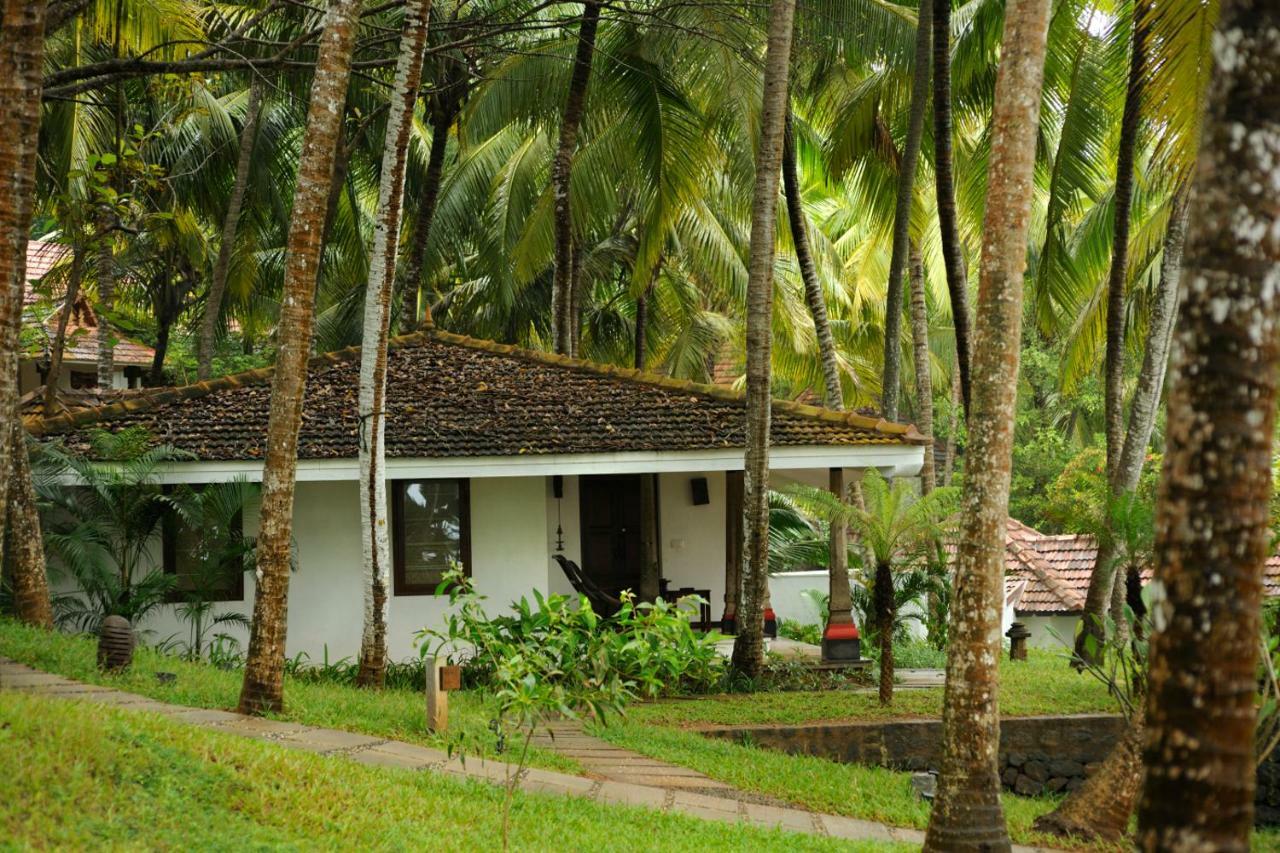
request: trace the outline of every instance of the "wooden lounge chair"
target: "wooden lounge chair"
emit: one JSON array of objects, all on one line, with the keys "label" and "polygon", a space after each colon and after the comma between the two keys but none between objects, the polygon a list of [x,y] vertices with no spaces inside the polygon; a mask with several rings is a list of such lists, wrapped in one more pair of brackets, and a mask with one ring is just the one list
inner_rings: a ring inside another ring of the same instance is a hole
[{"label": "wooden lounge chair", "polygon": [[622,603],[620,599],[603,590],[590,580],[578,565],[572,561],[559,554],[554,554],[553,558],[559,565],[573,587],[581,595],[586,597],[593,610],[599,615],[606,617],[613,616],[621,609]]}]

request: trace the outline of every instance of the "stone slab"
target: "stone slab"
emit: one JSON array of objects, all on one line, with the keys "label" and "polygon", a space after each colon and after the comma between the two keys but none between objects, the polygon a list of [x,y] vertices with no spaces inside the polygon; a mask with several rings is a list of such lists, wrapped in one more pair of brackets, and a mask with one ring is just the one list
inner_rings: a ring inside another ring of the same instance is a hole
[{"label": "stone slab", "polygon": [[385,742],[385,738],[332,729],[308,728],[291,739],[291,745],[310,751],[323,753],[379,745]]},{"label": "stone slab", "polygon": [[673,807],[692,807],[731,812],[735,815],[740,813],[739,802],[735,799],[731,799],[686,791],[677,791],[673,801]]},{"label": "stone slab", "polygon": [[593,780],[582,777],[534,768],[527,770],[521,781],[521,789],[528,791],[579,796],[589,796],[596,784]]},{"label": "stone slab", "polygon": [[780,807],[762,804],[748,803],[744,805],[745,814],[744,819],[748,822],[762,826],[779,827],[796,831],[811,833],[816,829],[813,813],[797,809]]},{"label": "stone slab", "polygon": [[609,780],[601,783],[596,799],[602,802],[640,806],[644,806],[657,809],[663,808],[666,798],[666,792],[661,789]]},{"label": "stone slab", "polygon": [[895,839],[889,827],[879,823],[835,815],[821,814],[819,818],[827,834],[833,837],[847,839],[860,839],[893,842],[900,839]]}]

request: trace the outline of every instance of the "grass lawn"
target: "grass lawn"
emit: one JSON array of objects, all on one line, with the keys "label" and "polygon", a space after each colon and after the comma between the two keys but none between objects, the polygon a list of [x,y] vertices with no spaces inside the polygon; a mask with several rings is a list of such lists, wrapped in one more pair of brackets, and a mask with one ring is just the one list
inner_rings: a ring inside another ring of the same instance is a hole
[{"label": "grass lawn", "polygon": [[[241,670],[223,670],[204,664],[189,662],[142,647],[136,650],[132,667],[122,675],[107,675],[96,669],[96,638],[35,630],[9,619],[0,619],[0,654],[28,665],[89,683],[106,685],[160,700],[195,707],[235,710],[242,681]],[[417,691],[394,689],[370,691],[339,684],[306,682],[286,677],[284,690],[285,710],[275,718],[311,725],[341,729],[444,748],[449,740],[425,730],[425,697]],[[488,727],[495,713],[492,705],[476,691],[457,691],[450,695],[450,737],[465,738],[467,754],[491,754],[496,739]],[[548,751],[530,748],[530,765],[580,774],[578,762]],[[154,675],[158,671],[175,673],[176,681],[161,684]]]},{"label": "grass lawn", "polygon": [[[500,845],[503,790],[492,785],[409,771],[361,766],[343,759],[322,757],[196,728],[150,715],[103,708],[77,702],[0,692],[0,819],[3,847],[190,849],[382,849],[493,850]],[[885,850],[885,844],[856,844],[594,803],[577,798],[517,793],[512,804],[511,847],[522,850],[579,849],[604,850]]]},{"label": "grass lawn", "polygon": [[[796,724],[821,721],[862,720],[910,717],[940,717],[944,692],[940,689],[896,691],[892,707],[882,708],[874,691],[861,693],[845,691],[782,692],[712,696],[661,701],[634,707],[630,714],[632,721],[667,726],[741,725],[756,724]],[[1101,712],[1117,712],[1117,705],[1097,679],[1071,671],[1061,653],[1033,649],[1027,662],[1001,661],[999,706],[1004,716]]]}]

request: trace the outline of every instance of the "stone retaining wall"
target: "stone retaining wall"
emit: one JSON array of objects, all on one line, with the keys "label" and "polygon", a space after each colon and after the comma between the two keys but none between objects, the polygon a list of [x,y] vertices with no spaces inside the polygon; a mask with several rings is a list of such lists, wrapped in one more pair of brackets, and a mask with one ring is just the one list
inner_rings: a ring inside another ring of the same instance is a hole
[{"label": "stone retaining wall", "polygon": [[[1093,714],[1007,718],[1001,722],[1000,773],[1006,788],[1029,797],[1047,791],[1072,790],[1082,784],[1087,774],[1106,756],[1124,728],[1123,718],[1117,715]],[[845,723],[792,726],[731,727],[702,730],[703,735],[748,743],[793,754],[810,755],[846,763],[861,763],[914,771],[936,769],[940,760],[941,724],[939,720],[899,720],[888,722]]]}]

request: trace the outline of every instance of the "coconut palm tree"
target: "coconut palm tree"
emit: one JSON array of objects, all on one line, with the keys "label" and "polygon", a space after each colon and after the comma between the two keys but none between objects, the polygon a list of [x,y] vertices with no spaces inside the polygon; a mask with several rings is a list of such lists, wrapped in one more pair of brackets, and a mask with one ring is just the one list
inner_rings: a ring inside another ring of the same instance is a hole
[{"label": "coconut palm tree", "polygon": [[405,7],[399,58],[385,136],[378,204],[378,215],[365,298],[365,327],[362,339],[358,414],[365,431],[359,450],[361,474],[361,516],[365,606],[358,685],[382,687],[386,662],[386,610],[390,578],[390,553],[387,536],[384,403],[386,387],[387,353],[406,164],[415,104],[417,100],[427,36],[430,0],[410,0]]},{"label": "coconut palm tree", "polygon": [[1239,139],[1268,138],[1280,121],[1280,104],[1263,94],[1266,82],[1280,73],[1280,56],[1274,38],[1280,14],[1273,4],[1244,0],[1223,5],[1215,46],[1218,66],[1209,98],[1210,109],[1196,183],[1197,216],[1192,219],[1187,256],[1191,281],[1178,313],[1176,358],[1168,404],[1168,442],[1157,509],[1154,581],[1165,594],[1155,613],[1146,714],[1148,731],[1143,756],[1146,772],[1138,813],[1138,843],[1144,849],[1248,850],[1253,825],[1255,692],[1263,566],[1271,547],[1267,505],[1272,494],[1270,464],[1276,413],[1276,372],[1280,365],[1280,303],[1273,285],[1280,254],[1273,236],[1278,217],[1264,181],[1274,170],[1269,147],[1241,145]]},{"label": "coconut palm tree", "polygon": [[19,419],[14,417],[11,430],[11,469],[5,526],[11,563],[14,609],[19,620],[33,626],[52,629],[54,622],[37,500],[26,442],[26,432]]},{"label": "coconut palm tree", "polygon": [[919,5],[909,121],[900,163],[894,222],[893,245],[886,296],[884,326],[884,378],[882,383],[883,413],[887,420],[897,420],[901,350],[899,341],[903,303],[903,284],[908,262],[912,203],[915,192],[916,169],[924,128],[925,112],[928,106],[932,0],[922,0]]},{"label": "coconut palm tree", "polygon": [[322,246],[324,221],[356,33],[359,4],[356,0],[332,0],[325,14],[313,82],[290,225],[284,294],[277,337],[277,359],[273,376],[259,529],[258,576],[251,633],[239,706],[242,713],[257,714],[279,710],[283,704],[283,676],[292,517],[298,437],[314,317],[316,273]]},{"label": "coconut palm tree", "polygon": [[[18,346],[26,276],[26,250],[32,222],[43,66],[45,1],[25,3],[9,2],[0,7],[0,62],[6,73],[0,76],[0,116],[6,129],[0,144],[0,410],[10,417],[17,412]],[[8,497],[14,443],[9,435],[0,440],[0,510]]]},{"label": "coconut palm tree", "polygon": [[788,78],[795,7],[794,0],[771,0],[765,60],[763,101],[752,207],[747,294],[747,384],[744,516],[746,558],[741,601],[738,611],[738,634],[733,645],[732,666],[739,673],[755,678],[763,663],[763,610],[767,587],[769,542],[768,495],[768,457],[772,394],[770,378],[770,348],[776,208],[788,93]]},{"label": "coconut palm tree", "polygon": [[968,463],[955,572],[955,598],[952,604],[944,707],[941,775],[925,841],[925,850],[1008,850],[1010,845],[1000,803],[997,771],[998,721],[996,660],[999,654],[999,619],[1003,582],[1003,550],[1008,501],[1022,312],[1022,289],[1035,163],[1036,134],[1050,5],[1044,0],[1018,0],[1007,5],[991,129],[991,151],[975,334]]}]

